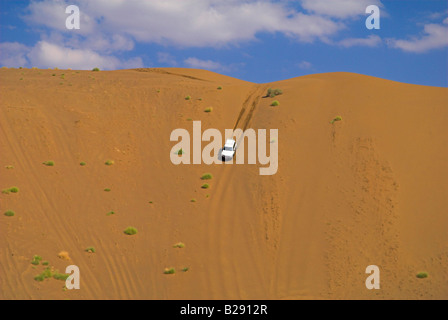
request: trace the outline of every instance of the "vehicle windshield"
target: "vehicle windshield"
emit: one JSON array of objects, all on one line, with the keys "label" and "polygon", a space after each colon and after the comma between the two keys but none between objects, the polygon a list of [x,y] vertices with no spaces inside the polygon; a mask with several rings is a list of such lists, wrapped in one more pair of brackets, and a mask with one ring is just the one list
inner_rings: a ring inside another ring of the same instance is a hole
[{"label": "vehicle windshield", "polygon": [[232,151],[232,148],[227,146],[226,147],[225,145],[224,150],[228,151]]}]

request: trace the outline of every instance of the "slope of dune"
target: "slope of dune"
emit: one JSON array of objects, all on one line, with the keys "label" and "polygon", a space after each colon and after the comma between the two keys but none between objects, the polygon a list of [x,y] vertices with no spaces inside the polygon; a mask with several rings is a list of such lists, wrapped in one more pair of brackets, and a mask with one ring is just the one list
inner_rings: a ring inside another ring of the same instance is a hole
[{"label": "slope of dune", "polygon": [[[19,193],[0,194],[0,299],[448,299],[448,233],[448,184],[448,132],[444,126],[448,119],[448,89],[411,85],[349,73],[316,74],[268,84],[254,84],[203,70],[168,68],[92,72],[67,70],[0,69],[0,189],[18,186]],[[278,150],[279,166],[276,175],[259,176],[260,164],[172,164],[170,134],[176,127],[192,131],[192,120],[201,120],[202,129],[278,129]],[[49,279],[42,282],[33,280],[45,267],[30,263],[34,255],[39,255],[62,273],[69,264],[78,265],[81,276],[81,290],[64,290],[64,281]],[[367,265],[376,265],[380,268],[381,290],[366,290]],[[272,108],[273,98],[263,97],[269,87],[282,89],[283,94],[276,97],[280,105]],[[213,176],[209,189],[202,189],[201,175],[209,171]],[[130,237],[122,232],[128,225],[137,228],[139,233]],[[68,251],[70,261],[58,258],[60,251]],[[416,273],[427,271],[429,278],[417,279]],[[164,274],[164,269],[176,268],[176,274]],[[2,214],[7,210],[15,211],[13,218]],[[85,248],[95,246],[96,253],[87,253]],[[185,243],[185,248],[173,248],[177,242]],[[54,161],[54,166],[43,165],[48,160]],[[329,122],[339,115],[343,121]],[[109,158],[114,165],[104,165]]]}]

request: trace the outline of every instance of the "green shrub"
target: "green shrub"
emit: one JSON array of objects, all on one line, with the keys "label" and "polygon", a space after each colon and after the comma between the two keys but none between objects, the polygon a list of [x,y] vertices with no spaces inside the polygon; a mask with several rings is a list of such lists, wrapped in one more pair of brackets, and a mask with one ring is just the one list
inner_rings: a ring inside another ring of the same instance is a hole
[{"label": "green shrub", "polygon": [[80,163],[81,166],[85,166],[86,164],[86,162],[80,162]]},{"label": "green shrub", "polygon": [[100,69],[96,67],[91,70],[93,71],[100,71]]},{"label": "green shrub", "polygon": [[113,211],[108,212],[106,215],[109,216],[115,214],[115,212]]},{"label": "green shrub", "polygon": [[114,164],[114,161],[112,160],[108,160],[104,163],[109,166]]},{"label": "green shrub", "polygon": [[31,264],[36,265],[38,265],[42,259],[42,257],[38,255],[34,255],[33,257],[33,261],[32,259]]},{"label": "green shrub", "polygon": [[3,189],[2,192],[3,194],[16,193],[20,192],[18,191],[20,190],[16,187],[9,187],[11,188]]},{"label": "green shrub", "polygon": [[267,95],[265,96],[268,96],[272,98],[278,95],[281,95],[283,93],[281,89],[275,89],[269,88],[267,91]]},{"label": "green shrub", "polygon": [[66,281],[67,279],[70,275],[68,274],[63,273],[59,273],[57,270],[53,275],[53,278],[57,280],[61,280]]},{"label": "green shrub", "polygon": [[187,96],[186,95],[185,100],[190,100],[191,98],[191,96]]},{"label": "green shrub", "polygon": [[47,161],[42,163],[45,165],[48,166],[54,166],[55,162],[54,164],[54,161]]},{"label": "green shrub", "polygon": [[10,169],[14,169],[14,166],[10,165],[8,165],[4,167],[9,170]]},{"label": "green shrub", "polygon": [[184,248],[185,246],[185,244],[181,242],[177,243],[172,247],[177,248]]},{"label": "green shrub", "polygon": [[201,180],[209,180],[213,178],[212,174],[208,173],[205,174],[204,173],[201,177]]},{"label": "green shrub", "polygon": [[276,100],[272,102],[271,105],[272,106],[279,106],[280,105],[279,101]]},{"label": "green shrub", "polygon": [[196,198],[195,200],[194,198],[189,201],[191,202],[196,202]]},{"label": "green shrub", "polygon": [[222,90],[222,86],[220,86],[216,89],[221,90]]},{"label": "green shrub", "polygon": [[10,217],[14,216],[15,214],[15,212],[11,210],[9,210],[5,212],[4,215]]},{"label": "green shrub", "polygon": [[209,108],[204,109],[204,112],[209,113],[213,111],[213,108],[211,107],[207,107]]},{"label": "green shrub", "polygon": [[340,116],[338,116],[334,118],[330,123],[332,124],[337,121],[342,121],[342,117]]},{"label": "green shrub", "polygon": [[95,253],[96,251],[94,247],[89,247],[85,249],[86,252],[91,253]]},{"label": "green shrub", "polygon": [[209,184],[206,183],[202,185],[201,188],[204,189],[208,189],[210,187]]},{"label": "green shrub", "polygon": [[185,152],[181,149],[183,148],[179,149],[176,153],[179,155],[185,154],[183,153]]},{"label": "green shrub", "polygon": [[418,278],[423,279],[421,278],[426,278],[428,277],[428,273],[426,272],[420,272],[415,276]]},{"label": "green shrub", "polygon": [[184,267],[182,270],[182,272],[187,272],[189,269],[189,267]]},{"label": "green shrub", "polygon": [[165,268],[164,273],[165,274],[173,274],[175,273],[175,269],[173,268]]},{"label": "green shrub", "polygon": [[124,231],[125,234],[130,235],[134,235],[138,233],[136,232],[138,232],[136,228],[132,227],[127,227]]},{"label": "green shrub", "polygon": [[109,192],[112,190],[109,188],[105,188],[104,190],[105,192]]},{"label": "green shrub", "polygon": [[43,260],[42,265],[47,266],[49,265],[49,261],[44,261]]}]

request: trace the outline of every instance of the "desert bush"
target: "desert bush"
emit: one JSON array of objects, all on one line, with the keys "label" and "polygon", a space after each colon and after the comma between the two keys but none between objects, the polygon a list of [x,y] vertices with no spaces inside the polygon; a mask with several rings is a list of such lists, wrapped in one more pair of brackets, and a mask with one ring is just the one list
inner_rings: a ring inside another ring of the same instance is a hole
[{"label": "desert bush", "polygon": [[202,185],[201,188],[204,189],[208,189],[210,187],[209,184],[206,183]]},{"label": "desert bush", "polygon": [[191,99],[191,95],[190,97],[189,95],[185,97],[185,100],[190,100]]},{"label": "desert bush", "polygon": [[104,190],[105,192],[109,192],[112,190],[109,188],[105,188]]},{"label": "desert bush", "polygon": [[172,247],[177,248],[184,248],[185,246],[185,244],[181,242],[177,243]]},{"label": "desert bush", "polygon": [[49,166],[54,166],[55,162],[54,164],[54,161],[47,161],[43,162],[44,165]]},{"label": "desert bush", "polygon": [[86,162],[80,162],[80,163],[81,166],[85,166],[86,164]]},{"label": "desert bush", "polygon": [[204,109],[204,112],[208,113],[212,112],[213,108],[211,107],[207,107],[209,108]]},{"label": "desert bush", "polygon": [[340,116],[338,116],[334,118],[330,123],[332,124],[337,121],[342,121],[342,117]]},{"label": "desert bush", "polygon": [[91,70],[93,71],[99,71],[101,70],[97,67],[96,67]]},{"label": "desert bush", "polygon": [[222,86],[220,86],[216,88],[219,90],[222,90]]},{"label": "desert bush", "polygon": [[271,105],[272,106],[279,106],[280,105],[279,101],[276,100],[272,102]]},{"label": "desert bush", "polygon": [[109,166],[114,164],[114,161],[112,160],[108,160],[104,163]]},{"label": "desert bush", "polygon": [[204,173],[201,177],[201,180],[209,180],[213,178],[212,174],[208,173],[205,174]]},{"label": "desert bush", "polygon": [[15,215],[15,212],[11,210],[7,210],[4,214],[6,216],[11,217]]},{"label": "desert bush", "polygon": [[85,249],[86,252],[91,253],[95,253],[96,251],[94,247],[89,247]]},{"label": "desert bush", "polygon": [[175,273],[175,269],[173,268],[165,268],[164,273],[165,274],[173,274]]},{"label": "desert bush", "polygon": [[267,96],[272,98],[278,95],[281,95],[283,93],[281,89],[277,89],[269,88],[267,91],[266,97]]},{"label": "desert bush", "polygon": [[138,231],[137,230],[135,227],[127,227],[124,231],[125,234],[129,235],[133,235],[137,234]]},{"label": "desert bush", "polygon": [[415,276],[418,278],[426,278],[428,277],[428,273],[426,272],[420,272]]}]

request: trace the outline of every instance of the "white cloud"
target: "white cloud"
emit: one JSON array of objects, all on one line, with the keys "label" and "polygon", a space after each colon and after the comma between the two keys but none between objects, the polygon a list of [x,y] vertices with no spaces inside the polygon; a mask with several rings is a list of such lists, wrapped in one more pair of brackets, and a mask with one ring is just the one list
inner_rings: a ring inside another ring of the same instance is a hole
[{"label": "white cloud", "polygon": [[177,64],[177,62],[174,56],[169,53],[165,52],[158,52],[157,54],[159,63],[167,64],[171,66],[176,66]]},{"label": "white cloud", "polygon": [[366,7],[370,5],[376,5],[381,8],[383,4],[378,0],[301,0],[301,4],[303,8],[307,10],[316,14],[339,18],[346,18],[358,16],[364,16],[365,14]]},{"label": "white cloud", "polygon": [[[118,33],[123,36],[135,39],[140,42],[151,42],[189,47],[221,46],[242,41],[248,41],[256,39],[256,34],[263,32],[279,32],[302,41],[311,41],[317,39],[324,39],[342,29],[343,25],[321,16],[305,14],[288,8],[288,2],[282,2],[263,0],[249,0],[245,1],[231,0],[224,1],[218,0],[155,0],[147,1],[127,0],[98,0],[94,1],[78,0],[73,0],[69,3],[79,5],[81,16],[81,28],[78,34],[87,35],[102,33],[108,35]],[[28,9],[27,21],[69,34],[74,33],[65,29],[65,20],[67,16],[64,9],[68,2],[64,0],[46,0],[39,2],[32,2]]]},{"label": "white cloud", "polygon": [[220,70],[223,71],[227,70],[228,68],[217,62],[210,60],[203,60],[192,57],[187,58],[189,59],[184,60],[184,63],[189,67],[194,68],[211,70],[216,71]]},{"label": "white cloud", "polygon": [[424,25],[424,34],[419,37],[414,36],[410,40],[396,39],[388,39],[388,43],[391,47],[400,49],[404,51],[418,53],[422,53],[426,52],[430,50],[442,48],[448,46],[448,18],[444,19],[442,24],[428,24]]},{"label": "white cloud", "polygon": [[26,56],[30,49],[26,46],[17,42],[4,42],[0,44],[0,65],[8,67],[15,67],[26,66],[28,63]]},{"label": "white cloud", "polygon": [[33,66],[37,66],[41,68],[54,68],[52,67],[79,69],[91,69],[95,67],[102,69],[109,69],[126,68],[141,67],[143,64],[140,58],[134,58],[130,60],[122,62],[117,58],[112,56],[107,56],[101,55],[89,49],[76,49],[64,47],[56,44],[43,41],[39,41],[30,51],[27,56]]},{"label": "white cloud", "polygon": [[312,65],[310,62],[306,61],[302,61],[296,65],[301,69],[309,69],[313,66]]},{"label": "white cloud", "polygon": [[371,35],[366,38],[351,38],[345,39],[339,42],[340,45],[346,47],[360,46],[375,47],[381,44],[382,42],[381,38],[379,36],[375,35]]}]

